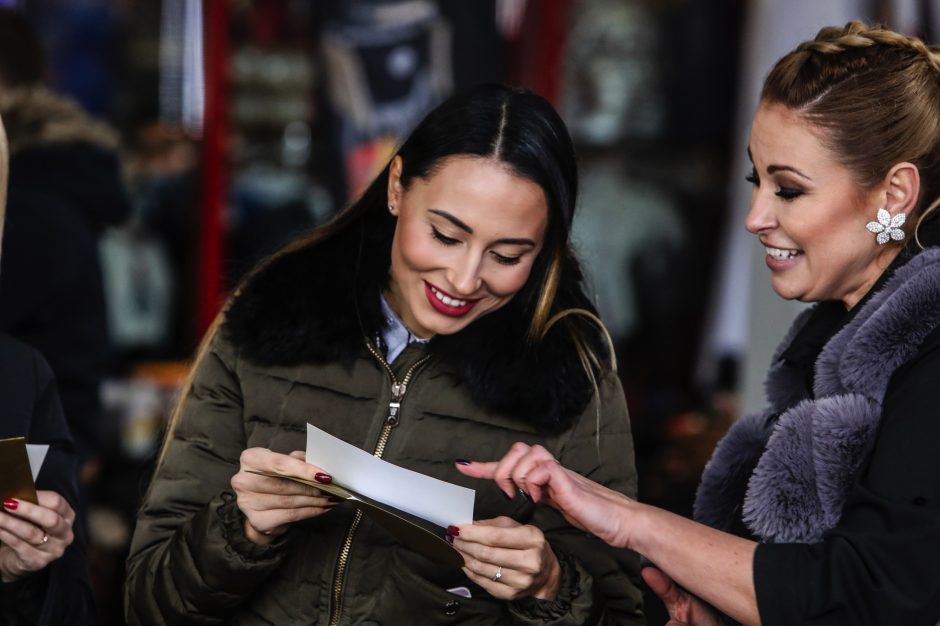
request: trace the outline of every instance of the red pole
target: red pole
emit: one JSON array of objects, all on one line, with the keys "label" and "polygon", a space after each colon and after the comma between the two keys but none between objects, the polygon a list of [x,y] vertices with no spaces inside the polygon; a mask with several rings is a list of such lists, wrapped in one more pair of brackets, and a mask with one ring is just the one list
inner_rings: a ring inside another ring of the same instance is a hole
[{"label": "red pole", "polygon": [[570,0],[553,0],[548,2],[540,2],[537,7],[543,11],[538,24],[538,34],[536,38],[536,58],[539,62],[535,82],[535,91],[558,107],[560,99],[562,66],[565,42],[568,28],[568,17],[570,13]]},{"label": "red pole", "polygon": [[222,255],[223,245],[222,218],[228,191],[227,147],[229,134],[228,102],[229,94],[228,73],[230,57],[228,34],[230,11],[228,0],[204,0],[204,41],[205,111],[203,123],[202,164],[202,197],[198,256],[199,260],[197,330],[200,338],[212,323],[222,304]]},{"label": "red pole", "polygon": [[509,78],[512,83],[527,87],[538,93],[557,106],[560,99],[562,66],[567,33],[572,6],[572,0],[530,0],[527,4],[522,30],[515,39],[510,41],[508,47],[509,65]]}]

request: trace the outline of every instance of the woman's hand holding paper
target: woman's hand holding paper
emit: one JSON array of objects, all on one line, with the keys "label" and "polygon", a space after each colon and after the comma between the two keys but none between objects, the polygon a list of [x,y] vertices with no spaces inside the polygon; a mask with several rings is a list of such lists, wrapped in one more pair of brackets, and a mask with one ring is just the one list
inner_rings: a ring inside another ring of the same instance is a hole
[{"label": "woman's hand holding paper", "polygon": [[488,591],[494,597],[510,600],[529,596],[545,600],[553,600],[558,590],[560,578],[560,567],[556,557],[540,529],[531,525],[524,525],[508,517],[499,517],[494,519],[477,521],[472,524],[448,527],[448,533],[453,539],[453,545],[464,557],[465,565],[462,569],[470,579]]},{"label": "woman's hand holding paper", "polygon": [[239,471],[232,477],[231,484],[236,494],[238,507],[245,516],[245,534],[248,539],[259,545],[266,545],[285,532],[292,523],[320,515],[328,511],[340,500],[314,487],[291,480],[260,475],[256,472],[274,473],[326,484],[332,482],[332,477],[319,468],[305,462],[304,452],[296,451],[287,456],[264,448],[249,448],[241,454]]},{"label": "woman's hand holding paper", "polygon": [[4,509],[0,516],[0,579],[7,583],[43,569],[61,556],[74,539],[72,528],[76,516],[68,502],[55,491],[38,490],[38,505],[16,499],[8,499],[3,502]]}]

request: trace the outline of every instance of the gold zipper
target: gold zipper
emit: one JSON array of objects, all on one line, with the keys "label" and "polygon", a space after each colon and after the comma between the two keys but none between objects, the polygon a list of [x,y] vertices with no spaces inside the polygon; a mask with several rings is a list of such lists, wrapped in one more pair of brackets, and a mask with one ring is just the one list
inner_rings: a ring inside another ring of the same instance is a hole
[{"label": "gold zipper", "polygon": [[[407,390],[407,386],[416,371],[429,359],[430,355],[424,357],[415,363],[409,368],[401,382],[399,383],[391,367],[370,342],[366,340],[366,346],[370,352],[386,370],[391,382],[392,397],[389,403],[389,412],[373,452],[374,456],[381,458],[383,454],[392,430],[399,424],[400,418],[399,412],[402,400]],[[339,554],[334,577],[332,593],[332,609],[329,624],[333,626],[338,626],[342,611],[343,590],[348,559],[355,533],[361,521],[362,515],[361,510],[357,510],[345,536],[344,542]]]}]

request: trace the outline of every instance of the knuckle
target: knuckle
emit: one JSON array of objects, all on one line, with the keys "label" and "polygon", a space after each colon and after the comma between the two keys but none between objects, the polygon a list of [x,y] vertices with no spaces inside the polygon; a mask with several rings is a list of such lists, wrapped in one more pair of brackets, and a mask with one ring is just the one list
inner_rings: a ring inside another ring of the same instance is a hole
[{"label": "knuckle", "polygon": [[66,502],[62,496],[58,492],[52,491],[48,491],[48,508],[58,510],[64,506],[62,505],[68,506]]},{"label": "knuckle", "polygon": [[246,490],[246,477],[243,472],[239,472],[232,477],[231,482],[231,486],[236,492]]},{"label": "knuckle", "polygon": [[529,445],[522,442],[517,442],[512,445],[510,449],[516,452],[525,452],[531,449]]},{"label": "knuckle", "polygon": [[532,525],[528,525],[524,527],[527,534],[526,537],[530,542],[539,547],[541,547],[545,542],[544,535],[538,527]]}]

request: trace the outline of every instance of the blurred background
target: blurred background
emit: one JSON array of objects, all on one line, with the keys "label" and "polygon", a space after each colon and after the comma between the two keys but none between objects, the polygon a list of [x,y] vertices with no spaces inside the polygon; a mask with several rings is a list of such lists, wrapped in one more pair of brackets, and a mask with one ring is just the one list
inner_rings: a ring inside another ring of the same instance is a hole
[{"label": "blurred background", "polygon": [[[171,405],[195,347],[233,285],[259,259],[342,208],[384,166],[401,137],[433,106],[456,91],[479,82],[501,81],[529,87],[552,101],[566,120],[578,147],[583,179],[574,233],[599,309],[615,341],[635,434],[641,498],[689,516],[698,476],[716,443],[736,415],[759,408],[769,356],[801,305],[781,301],[770,290],[759,247],[741,226],[748,204],[747,130],[763,77],[777,58],[824,26],[861,18],[937,41],[940,0],[417,0],[0,0],[39,33],[37,49],[0,28],[0,67],[27,68],[22,79],[0,78],[0,107],[13,147],[10,201],[0,282],[0,327],[41,349],[53,365],[82,455],[82,480],[88,507],[93,575],[103,624],[121,624],[123,567],[134,520]],[[24,206],[57,206],[57,210],[31,225]],[[660,605],[650,601],[650,624],[665,622]],[[88,150],[62,151],[77,141]]]}]

